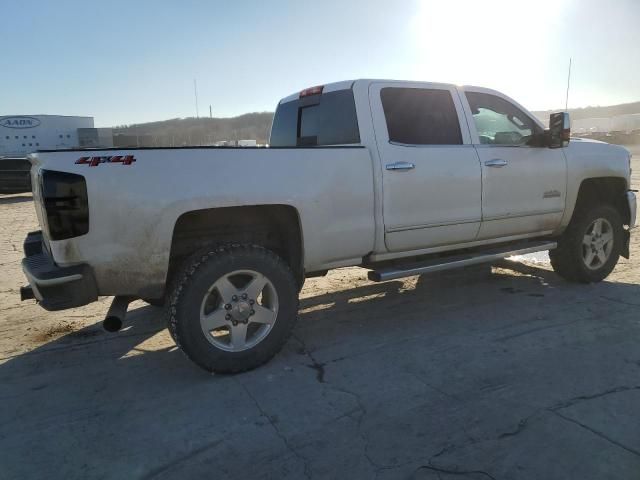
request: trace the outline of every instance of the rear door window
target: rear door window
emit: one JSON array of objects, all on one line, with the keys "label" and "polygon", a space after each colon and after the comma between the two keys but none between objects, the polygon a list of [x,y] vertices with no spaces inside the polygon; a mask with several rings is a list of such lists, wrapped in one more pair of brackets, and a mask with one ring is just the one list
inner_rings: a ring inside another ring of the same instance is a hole
[{"label": "rear door window", "polygon": [[307,97],[280,104],[275,112],[270,139],[270,146],[276,147],[289,146],[313,146],[355,144],[360,143],[360,138],[354,99],[352,90],[340,90],[311,97]]},{"label": "rear door window", "polygon": [[459,145],[463,144],[459,120],[450,91],[434,89],[386,87],[381,90],[381,99],[386,121],[389,139],[393,143],[409,145]]}]

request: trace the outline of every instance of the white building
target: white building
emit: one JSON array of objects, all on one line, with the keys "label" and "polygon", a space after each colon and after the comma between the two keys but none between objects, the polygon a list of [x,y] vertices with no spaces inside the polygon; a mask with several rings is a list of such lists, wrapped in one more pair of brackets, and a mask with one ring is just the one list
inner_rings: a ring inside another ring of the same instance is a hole
[{"label": "white building", "polygon": [[629,114],[616,116],[612,118],[611,130],[614,131],[629,133],[640,130],[640,113],[636,113],[634,114]]},{"label": "white building", "polygon": [[611,118],[588,118],[586,119],[579,119],[571,120],[571,131],[577,134],[600,133],[605,133],[611,131]]},{"label": "white building", "polygon": [[24,155],[40,149],[58,149],[73,148],[81,146],[78,129],[94,129],[94,117],[47,115],[14,115],[12,116],[0,116],[0,156],[9,155]]}]

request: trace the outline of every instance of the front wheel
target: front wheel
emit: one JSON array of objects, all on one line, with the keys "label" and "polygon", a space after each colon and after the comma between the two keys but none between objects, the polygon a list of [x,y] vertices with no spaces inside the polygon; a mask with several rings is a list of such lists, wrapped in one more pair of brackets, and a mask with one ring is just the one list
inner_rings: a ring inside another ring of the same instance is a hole
[{"label": "front wheel", "polygon": [[266,362],[279,351],[290,336],[297,318],[298,300],[298,289],[294,276],[289,267],[281,258],[263,247],[251,245],[213,247],[192,257],[173,288],[168,309],[170,331],[177,344],[191,360],[207,371],[222,373],[236,373],[254,368]]},{"label": "front wheel", "polygon": [[570,224],[558,242],[558,248],[549,252],[551,263],[554,271],[567,280],[583,283],[599,282],[606,278],[612,271],[616,265],[622,250],[624,233],[622,220],[617,210],[609,205],[601,205],[576,211]]}]

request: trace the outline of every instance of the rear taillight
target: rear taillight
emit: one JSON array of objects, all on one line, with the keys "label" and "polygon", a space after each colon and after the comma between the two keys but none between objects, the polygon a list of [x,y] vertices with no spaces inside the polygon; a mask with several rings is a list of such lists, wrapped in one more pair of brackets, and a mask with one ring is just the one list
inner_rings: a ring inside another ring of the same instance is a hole
[{"label": "rear taillight", "polygon": [[89,214],[86,182],[83,176],[71,173],[42,170],[40,197],[44,207],[48,232],[51,240],[62,240],[86,234],[89,229]]},{"label": "rear taillight", "polygon": [[315,86],[302,90],[299,95],[299,98],[303,98],[309,96],[322,94],[324,87],[325,86]]}]

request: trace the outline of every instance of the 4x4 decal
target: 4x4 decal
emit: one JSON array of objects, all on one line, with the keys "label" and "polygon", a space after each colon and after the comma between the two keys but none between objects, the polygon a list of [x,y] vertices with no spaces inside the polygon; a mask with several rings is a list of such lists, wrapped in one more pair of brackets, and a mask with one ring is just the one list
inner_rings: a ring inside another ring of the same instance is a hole
[{"label": "4x4 decal", "polygon": [[88,165],[91,167],[96,167],[103,163],[120,163],[124,165],[130,165],[137,160],[135,158],[133,155],[129,155],[123,156],[117,155],[115,156],[102,156],[82,157],[76,160],[75,164]]}]

